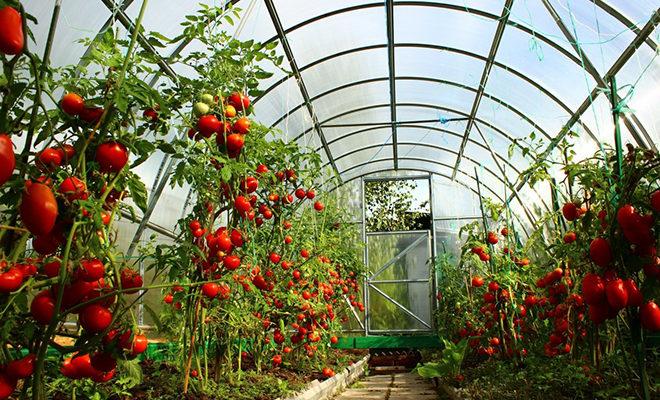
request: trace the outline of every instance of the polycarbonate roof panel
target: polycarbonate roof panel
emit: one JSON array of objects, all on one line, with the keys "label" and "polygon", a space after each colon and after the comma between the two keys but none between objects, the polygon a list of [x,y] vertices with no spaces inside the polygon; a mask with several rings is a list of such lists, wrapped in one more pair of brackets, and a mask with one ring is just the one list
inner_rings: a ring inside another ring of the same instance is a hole
[{"label": "polycarbonate roof panel", "polygon": [[[255,113],[255,117],[262,123],[266,125],[271,125],[288,113],[291,114],[298,111],[293,111],[295,107],[303,103],[303,98],[295,79],[288,79],[267,93],[254,105]],[[301,108],[308,114],[305,107]]]},{"label": "polycarbonate roof panel", "polygon": [[[404,121],[408,122],[417,121],[429,121],[431,120],[440,122],[441,120],[456,119],[454,118],[460,119],[465,118],[464,114],[468,113],[459,109],[463,114],[460,114],[450,110],[443,109],[438,107],[445,107],[447,106],[435,105],[425,105],[424,107],[416,105],[397,104],[397,117],[398,121]],[[451,120],[448,124],[453,124],[455,123]]]},{"label": "polycarbonate roof panel", "polygon": [[479,59],[465,56],[459,53],[422,47],[397,47],[395,49],[396,64],[395,62],[395,75],[398,77],[423,77],[439,79],[454,82],[475,88],[478,87],[485,64],[485,62]]},{"label": "polycarbonate roof panel", "polygon": [[438,146],[438,148],[426,146],[422,144],[404,144],[400,142],[397,144],[398,150],[398,155],[400,159],[411,158],[418,158],[431,160],[443,164],[453,166],[456,160],[456,154],[457,150],[451,149],[444,150]]},{"label": "polycarbonate roof panel", "polygon": [[[619,11],[625,16],[632,20],[633,23],[639,26],[644,25],[649,19],[653,13],[658,8],[658,4],[656,0],[637,0],[633,1],[623,0],[606,0],[605,2]],[[566,0],[562,0],[563,4]]]},{"label": "polycarbonate roof panel", "polygon": [[408,168],[425,170],[441,175],[451,177],[452,168],[431,162],[434,160],[425,161],[403,158],[399,160],[399,167],[404,169]]},{"label": "polycarbonate roof panel", "polygon": [[462,11],[432,7],[406,6],[395,6],[394,15],[394,33],[395,43],[419,43],[439,45],[462,49],[468,49],[473,52],[485,56],[489,53],[491,40],[484,40],[484,38],[492,38],[497,25],[495,21]]},{"label": "polycarbonate roof panel", "polygon": [[549,90],[570,107],[577,108],[585,97],[589,94],[595,85],[593,78],[578,65],[554,48],[522,31],[517,29],[505,29],[501,43],[496,56],[497,61],[524,74]]},{"label": "polycarbonate roof panel", "polygon": [[575,6],[574,1],[558,0],[554,8],[564,22],[571,30],[582,50],[584,56],[588,57],[600,74],[604,75],[635,36],[628,26],[624,25],[602,9],[592,4],[588,7]]},{"label": "polycarbonate roof panel", "polygon": [[476,93],[462,88],[446,84],[417,80],[407,80],[397,79],[396,84],[397,103],[416,103],[436,105],[454,109],[466,113],[470,112]]},{"label": "polycarbonate roof panel", "polygon": [[375,160],[386,158],[392,158],[392,145],[384,145],[377,147],[360,150],[354,153],[341,158],[336,157],[335,161],[339,170],[342,171],[347,169],[352,166],[371,162]]},{"label": "polycarbonate roof panel", "polygon": [[[388,66],[387,49],[383,47],[374,49],[360,51],[351,54],[338,57],[323,62],[301,72],[302,77],[306,85],[309,94],[312,98],[324,92],[338,87],[367,79],[378,78],[388,78]],[[330,75],[334,79],[327,79]]]},{"label": "polycarbonate roof panel", "polygon": [[[464,126],[461,131],[452,131],[453,134],[428,128],[433,128],[444,129],[440,123],[438,123],[433,126],[405,127],[398,127],[397,130],[398,142],[423,143],[439,146],[458,151],[462,140],[462,136],[464,132]],[[465,125],[464,121],[461,125]]]},{"label": "polycarbonate roof panel", "polygon": [[283,132],[284,136],[289,139],[293,139],[307,131],[313,132],[313,122],[309,113],[306,107],[303,107],[285,116],[275,127]]},{"label": "polycarbonate roof panel", "polygon": [[[376,81],[346,88],[323,96],[318,98],[312,102],[316,113],[320,120],[324,120],[332,117],[344,111],[350,110],[358,108],[362,105],[369,104],[389,103],[390,99],[389,90],[389,81]],[[364,123],[375,121],[363,121]]]},{"label": "polycarbonate roof panel", "polygon": [[569,119],[570,115],[564,108],[530,83],[526,81],[506,70],[497,66],[493,66],[491,70],[485,91],[488,93],[493,93],[508,104],[520,110],[524,110],[528,117],[534,119],[538,124],[558,133],[564,123]]},{"label": "polycarbonate roof panel", "polygon": [[[499,15],[501,14],[503,6],[505,4],[503,0],[450,0],[444,1],[442,3],[454,5],[460,8],[481,10],[492,14]],[[420,2],[429,3],[437,3],[437,0],[423,0]]]},{"label": "polycarbonate roof panel", "polygon": [[[480,106],[476,117],[484,120],[505,131],[511,136],[515,138],[525,137],[533,131],[540,133],[537,129],[520,115],[511,110],[500,103],[496,102],[489,98],[484,96],[481,100]],[[543,121],[539,121],[538,126],[545,130],[545,127],[542,125]],[[548,134],[555,134],[550,126]],[[527,116],[524,112],[519,110],[523,115]]]},{"label": "polycarbonate roof panel", "polygon": [[[337,156],[372,145],[386,144],[391,142],[392,131],[390,127],[384,127],[370,130],[347,136],[342,136],[340,140],[330,143],[329,147],[333,155]],[[335,138],[336,131],[343,128],[327,128],[323,130],[326,137],[330,142],[330,137]],[[365,128],[354,128],[353,131],[362,130]],[[387,146],[391,147],[391,144]]]},{"label": "polycarbonate roof panel", "polygon": [[[343,124],[341,125],[362,124],[366,123],[373,124],[381,124],[391,122],[389,104],[380,103],[380,104],[372,103],[374,104],[366,104],[354,109],[346,107],[344,111],[326,119],[320,121],[322,125],[330,124],[334,125]],[[365,128],[364,126],[360,127],[355,126],[353,127],[347,127],[354,130]]]},{"label": "polycarbonate roof panel", "polygon": [[331,54],[362,46],[387,43],[385,24],[385,7],[378,7],[358,10],[348,13],[334,15],[320,20],[312,24],[306,25],[287,34],[288,41],[299,65],[304,65]]},{"label": "polycarbonate roof panel", "polygon": [[357,176],[364,175],[378,171],[389,170],[393,168],[393,163],[391,159],[376,159],[369,163],[356,168],[351,167],[351,169],[344,173],[340,170],[342,173],[342,177],[345,182]]},{"label": "polycarbonate roof panel", "polygon": [[364,1],[358,0],[343,0],[321,1],[297,0],[274,0],[273,2],[279,14],[284,30],[306,21],[312,18],[364,3]]}]

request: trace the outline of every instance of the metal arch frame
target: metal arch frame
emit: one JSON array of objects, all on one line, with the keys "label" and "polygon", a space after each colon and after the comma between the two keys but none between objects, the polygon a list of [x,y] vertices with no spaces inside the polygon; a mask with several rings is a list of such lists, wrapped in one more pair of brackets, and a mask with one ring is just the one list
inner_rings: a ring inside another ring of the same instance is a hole
[{"label": "metal arch frame", "polygon": [[[647,39],[655,29],[660,22],[660,8],[658,8],[646,24],[639,32],[635,38],[621,54],[605,75],[603,76],[603,80],[608,81],[617,74],[634,54],[637,50]],[[573,126],[578,122],[581,117],[589,108],[594,98],[598,96],[601,92],[600,88],[596,86],[573,114],[541,155],[540,159],[545,161],[559,143],[568,133]],[[530,179],[526,177],[517,185],[516,190],[520,190]]]},{"label": "metal arch frame", "polygon": [[[396,106],[419,108],[427,108],[442,111],[453,113],[466,118],[468,114],[461,111],[446,107],[420,103],[400,103]],[[338,118],[355,113],[377,108],[389,107],[389,104],[376,104],[348,110],[324,120],[322,123],[326,123]],[[521,148],[520,144],[516,143],[512,137],[511,137],[505,132],[491,123],[480,118],[475,118],[476,121],[491,129],[515,145]],[[311,130],[307,129],[292,140],[297,141]]]},{"label": "metal arch frame", "polygon": [[[385,0],[387,34],[388,67],[389,75],[390,107],[391,121],[397,121],[397,109],[396,105],[397,101],[396,90],[395,60],[396,62],[394,42],[395,44],[394,31],[394,0]],[[398,169],[398,145],[397,125],[391,125],[392,135],[392,143],[394,160],[393,162],[395,171]]]},{"label": "metal arch frame", "polygon": [[[469,161],[479,166],[501,183],[506,187],[510,185],[507,180],[500,177],[489,168],[480,164],[480,163],[471,157],[463,156]],[[419,145],[452,154],[459,155],[456,151],[439,146],[409,142],[402,142],[401,145]],[[421,157],[407,157],[407,155],[401,158],[402,160],[409,159],[424,161],[438,165],[452,167],[447,164]],[[525,207],[523,207],[528,218],[532,223],[536,223],[537,219],[533,217]],[[533,190],[538,197],[541,203],[548,211],[550,210],[542,198],[534,188]],[[376,144],[371,146],[363,147],[357,152],[382,146],[382,144]],[[371,162],[380,161],[383,159],[378,159],[359,164],[357,165],[365,165]],[[489,191],[497,196],[494,191],[487,185],[481,183],[489,189]],[[342,171],[342,174],[352,169],[350,168]],[[520,198],[516,197],[519,203],[523,204]],[[336,159],[349,155],[347,153]],[[461,170],[463,174],[468,175],[468,174]],[[501,200],[504,201],[502,197],[497,197]],[[455,177],[451,177],[452,181]]]},{"label": "metal arch frame", "polygon": [[485,65],[483,70],[478,88],[472,106],[460,147],[459,151],[452,174],[452,180],[454,180],[462,159],[465,147],[468,139],[483,96],[490,74],[492,67],[509,19],[514,0],[506,0],[502,10],[501,16],[496,29]]},{"label": "metal arch frame", "polygon": [[[411,168],[408,167],[395,170],[391,168],[381,168],[354,176],[344,182],[340,185],[338,185],[329,190],[330,193],[343,185],[352,181],[378,172],[393,171],[411,171],[424,172],[442,177],[450,181],[452,181],[450,176],[432,170],[420,168]],[[434,164],[444,166],[451,169],[452,165],[443,164],[432,160],[412,158],[401,158],[401,160],[409,160],[427,162],[430,164]],[[462,181],[457,179],[453,181],[458,184],[473,192],[476,195],[478,195],[478,191]],[[523,203],[519,203],[525,212],[528,219],[534,226],[534,222],[530,217],[527,209]],[[518,222],[525,233],[529,237],[529,233],[517,215],[515,217]],[[504,201],[501,197],[494,192],[486,185],[486,189],[499,200]],[[477,179],[461,170],[458,170],[464,175],[475,181]],[[391,158],[383,158],[385,159],[372,160],[371,162],[391,161]],[[367,165],[370,163],[364,163],[352,167],[352,169]]]},{"label": "metal arch frame", "polygon": [[307,89],[289,43],[285,32],[275,6],[272,0],[264,0],[269,14],[283,48],[285,54],[292,69],[292,73],[295,78],[307,109],[313,122],[314,128],[324,148],[327,157],[340,180],[342,179],[335,164],[331,151],[328,147],[327,142],[320,125]]},{"label": "metal arch frame", "polygon": [[[509,73],[531,85],[542,93],[570,115],[575,111],[571,108],[550,91],[535,81],[519,71],[497,61],[493,61],[493,65]],[[439,51],[445,51],[459,54],[486,62],[487,58],[478,54],[468,51],[456,48],[439,45],[427,44],[405,43],[395,44],[395,48],[421,48]],[[336,53],[313,62],[301,68],[301,72],[317,65],[323,62],[339,57],[359,52],[385,48],[387,45],[370,45]],[[255,103],[261,99],[268,93],[281,84],[287,81],[291,77],[287,76],[275,82],[269,87],[265,89],[261,96],[255,100]],[[598,140],[588,126],[578,121],[594,141]],[[274,122],[271,126],[276,125],[285,119],[292,112],[288,112]],[[493,94],[488,97],[493,98]]]},{"label": "metal arch frame", "polygon": [[[406,128],[430,130],[447,134],[458,137],[463,137],[460,133],[448,129],[435,127],[433,126],[409,124],[398,124],[398,127],[402,128]],[[329,145],[351,137],[358,134],[380,129],[386,128],[386,126],[376,126],[352,132],[351,133],[344,135],[330,141]],[[519,169],[500,154],[495,153],[498,157],[513,169],[516,173],[520,173]],[[470,138],[469,142],[474,144],[488,151],[489,147],[487,143],[483,144]],[[361,149],[354,149],[350,153],[345,153],[341,156],[359,151]]]},{"label": "metal arch frame", "polygon": [[[450,86],[472,92],[476,93],[480,90],[467,85],[449,80],[428,77],[416,76],[400,76],[395,78],[395,81],[403,81],[426,82]],[[541,133],[547,138],[552,139],[545,130],[524,113],[496,96],[483,92],[482,95],[492,100],[505,108],[515,114]],[[331,94],[357,86],[370,84],[389,80],[391,78],[385,77],[376,77],[352,82],[339,86],[334,87],[311,98],[314,101]],[[287,114],[274,121],[271,126],[274,126],[286,119],[287,115],[295,112],[302,108],[303,103],[291,109]],[[393,124],[396,119],[392,119],[390,124]],[[381,125],[386,125],[389,123],[384,123]]]}]

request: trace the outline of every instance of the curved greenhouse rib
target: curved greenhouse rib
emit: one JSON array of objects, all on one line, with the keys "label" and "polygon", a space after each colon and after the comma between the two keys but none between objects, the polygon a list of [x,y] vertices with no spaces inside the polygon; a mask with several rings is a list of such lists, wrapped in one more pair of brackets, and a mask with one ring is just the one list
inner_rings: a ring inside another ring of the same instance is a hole
[{"label": "curved greenhouse rib", "polygon": [[[478,89],[459,83],[452,81],[434,78],[418,76],[397,76],[394,80],[401,81],[409,81],[426,82],[438,84],[442,84],[458,88],[475,93],[477,93]],[[483,96],[489,98],[515,114],[541,133],[548,139],[551,139],[547,132],[529,117],[521,111],[495,96],[483,92]],[[310,99],[313,101],[336,92],[357,86],[380,82],[388,81],[390,77],[377,77],[353,82],[338,86],[317,95]],[[271,124],[271,127],[276,125],[283,121],[287,115],[291,114],[302,108],[305,104],[301,104],[290,109],[285,116],[283,116]]]},{"label": "curved greenhouse rib", "polygon": [[[452,170],[453,166],[428,159],[417,157],[400,157],[399,160],[404,160],[429,163],[430,164],[442,166]],[[342,171],[342,175],[348,171],[368,165],[369,163],[376,162],[392,161],[393,157],[387,157],[360,164],[355,165],[348,169]],[[525,213],[528,220],[533,226],[535,224],[535,220],[530,214],[528,209],[519,200],[519,203]],[[504,204],[504,199],[490,188],[490,187],[482,183],[483,186],[499,201]],[[451,181],[452,179],[450,176],[430,170],[420,169],[418,171],[425,171],[446,178]],[[394,169],[388,168],[384,169],[380,169],[357,176],[362,176],[385,170],[389,171]],[[476,182],[476,178],[462,170],[458,171]],[[514,214],[514,217],[517,219],[521,226],[524,226],[518,216]],[[357,177],[352,177],[345,182],[349,182]],[[477,193],[475,189],[470,188],[473,192]],[[455,182],[463,183],[456,179]],[[400,168],[399,170],[404,170],[404,168]],[[462,184],[468,187],[467,184]]]},{"label": "curved greenhouse rib", "polygon": [[[512,185],[489,168],[483,165],[478,161],[471,157],[463,155],[465,159],[481,167],[501,183],[504,187],[508,187],[514,193]],[[430,148],[435,150],[452,154],[458,156],[458,152],[454,150],[440,146],[428,143],[412,142],[400,142],[399,145],[409,145]],[[363,147],[343,154],[335,158],[336,161],[361,151],[382,147],[384,145],[380,143]],[[547,204],[536,190],[533,187],[532,189],[545,209],[549,212],[551,211]],[[433,162],[444,166],[445,165],[438,162]],[[322,166],[324,167],[328,166],[328,162]],[[342,175],[345,171],[341,171]]]},{"label": "curved greenhouse rib", "polygon": [[[419,103],[399,103],[398,106],[405,107],[422,108],[426,108],[453,113],[465,117],[469,116],[465,112],[446,107]],[[321,122],[322,125],[333,120],[352,114],[359,112],[377,108],[389,107],[389,104],[376,104],[363,107],[352,109],[333,116]],[[514,141],[514,139],[505,132],[496,126],[480,118],[475,118],[475,120],[483,125],[488,127],[510,142],[518,148],[522,149],[521,145]],[[311,129],[307,129],[293,139],[295,142],[311,131]],[[384,124],[374,124],[382,128]]]},{"label": "curved greenhouse rib", "polygon": [[[463,137],[460,133],[447,129],[424,125],[404,124],[399,124],[398,127],[403,128],[430,130],[451,135],[457,137]],[[328,143],[329,145],[359,134],[385,128],[382,126],[377,126],[375,127],[371,127],[348,133],[332,140]],[[514,172],[519,173],[521,171],[507,159],[500,154],[495,153],[499,159],[511,167]],[[489,150],[487,145],[469,138],[469,142],[487,151]],[[360,150],[358,149],[354,149],[349,154]],[[318,147],[315,151],[319,151]]]},{"label": "curved greenhouse rib", "polygon": [[[493,64],[494,65],[509,73],[531,85],[566,111],[569,115],[573,113],[573,110],[549,90],[544,87],[534,80],[517,70],[495,60]],[[420,48],[450,52],[458,54],[485,62],[488,58],[469,51],[446,46],[427,44],[405,43],[394,44],[398,48]],[[359,52],[386,48],[385,44],[380,45],[373,45],[361,47],[344,51],[322,58],[303,67],[299,70],[302,72],[319,64],[335,58]],[[289,75],[275,82],[263,92],[261,96],[255,100],[255,103],[264,96],[278,86],[291,78]],[[580,121],[578,121],[593,140],[597,141],[596,137],[588,127]],[[273,126],[285,119],[291,113],[290,111],[276,121]],[[492,98],[496,98],[493,94],[488,96]]]}]

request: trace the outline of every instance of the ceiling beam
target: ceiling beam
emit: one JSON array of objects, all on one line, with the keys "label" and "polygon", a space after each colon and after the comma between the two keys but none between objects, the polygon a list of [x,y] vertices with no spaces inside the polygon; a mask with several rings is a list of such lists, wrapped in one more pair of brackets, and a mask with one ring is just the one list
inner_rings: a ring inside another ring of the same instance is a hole
[{"label": "ceiling beam", "polygon": [[[385,0],[387,34],[388,67],[389,73],[390,107],[391,121],[396,122],[397,120],[397,112],[396,105],[397,101],[396,92],[395,63],[395,49],[394,45],[395,41],[394,34],[394,7],[393,0]],[[393,157],[394,170],[398,170],[398,148],[397,143],[398,139],[397,132],[397,124],[391,124],[392,135]]]},{"label": "ceiling beam", "polygon": [[[618,73],[639,48],[653,32],[655,28],[660,22],[660,9],[657,9],[635,38],[622,53],[602,79],[608,81]],[[592,103],[602,92],[602,87],[596,86],[577,109],[544,151],[539,158],[539,162],[546,159],[580,119],[585,112],[589,109]],[[516,189],[519,190],[528,182],[529,178],[525,177],[517,184]]]},{"label": "ceiling beam", "polygon": [[323,132],[316,114],[307,89],[302,77],[278,14],[275,6],[272,0],[264,0],[270,16],[288,61],[291,67],[293,76],[295,78],[301,93],[306,107],[311,117],[314,128],[322,144],[329,162],[340,180],[341,178]]},{"label": "ceiling beam", "polygon": [[506,0],[497,26],[486,63],[483,70],[479,86],[472,107],[466,127],[464,135],[455,164],[452,174],[452,179],[454,179],[458,170],[470,132],[474,123],[474,119],[477,115],[481,100],[487,84],[490,73],[506,27],[508,22],[514,0]]}]

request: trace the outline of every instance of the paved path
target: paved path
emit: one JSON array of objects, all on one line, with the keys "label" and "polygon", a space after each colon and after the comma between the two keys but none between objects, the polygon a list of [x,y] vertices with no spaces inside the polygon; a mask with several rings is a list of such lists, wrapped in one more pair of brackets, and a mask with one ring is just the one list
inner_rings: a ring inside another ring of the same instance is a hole
[{"label": "paved path", "polygon": [[411,373],[399,373],[399,374],[367,376],[336,397],[335,400],[437,400],[439,398],[431,382]]}]

